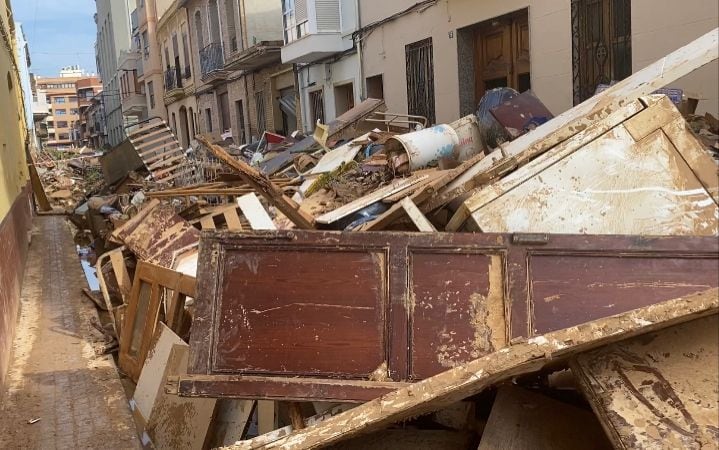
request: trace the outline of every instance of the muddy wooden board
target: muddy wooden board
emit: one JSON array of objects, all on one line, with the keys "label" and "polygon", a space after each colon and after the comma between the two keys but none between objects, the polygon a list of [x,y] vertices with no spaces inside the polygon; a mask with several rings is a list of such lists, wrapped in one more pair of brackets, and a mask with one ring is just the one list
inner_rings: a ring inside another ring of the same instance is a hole
[{"label": "muddy wooden board", "polygon": [[508,385],[499,389],[487,423],[483,431],[479,450],[573,450],[581,448],[587,450],[609,450],[613,447],[605,435],[601,425],[591,410],[586,410],[516,386]]},{"label": "muddy wooden board", "polygon": [[420,380],[505,347],[511,339],[544,333],[718,286],[719,244],[715,238],[645,238],[610,236],[509,235],[490,234],[283,232],[256,234],[204,233],[199,262],[198,295],[192,333],[190,375],[179,384],[183,395],[216,395],[241,398],[297,399],[362,402],[393,389],[397,383]]},{"label": "muddy wooden board", "polygon": [[177,215],[170,204],[162,204],[159,200],[155,199],[149,202],[138,214],[113,232],[112,237],[123,243],[141,260],[168,268],[172,266],[174,252],[198,243],[200,232],[186,221]]},{"label": "muddy wooden board", "polygon": [[719,184],[712,159],[695,140],[688,138],[678,139],[677,135],[692,134],[687,128],[665,132],[664,128],[675,121],[683,122],[681,115],[668,98],[652,96],[641,99],[646,107],[592,141],[575,144],[582,136],[569,139],[508,176],[480,190],[467,200],[447,228],[456,230],[467,214],[472,214],[466,228],[488,232],[552,232],[598,234],[676,235],[716,235],[719,231],[719,206],[716,201]]},{"label": "muddy wooden board", "polygon": [[617,448],[645,449],[664,448],[684,448],[688,449],[715,448],[719,437],[719,314],[670,328],[580,356],[572,366],[583,388]]}]

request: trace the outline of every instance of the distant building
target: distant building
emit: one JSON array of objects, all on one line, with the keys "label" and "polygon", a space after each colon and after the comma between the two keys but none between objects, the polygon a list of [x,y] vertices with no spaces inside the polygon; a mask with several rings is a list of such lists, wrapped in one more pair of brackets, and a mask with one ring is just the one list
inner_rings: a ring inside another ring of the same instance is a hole
[{"label": "distant building", "polygon": [[76,125],[81,124],[79,89],[85,97],[83,103],[87,100],[88,91],[92,91],[91,98],[100,88],[100,81],[95,75],[74,76],[85,72],[73,65],[73,67],[61,69],[61,77],[36,77],[36,89],[45,93],[50,110],[50,114],[47,118],[48,135],[47,146],[61,149],[81,145],[81,140],[76,134]]},{"label": "distant building", "polygon": [[102,83],[99,77],[80,78],[76,83],[76,87],[79,111],[79,117],[74,126],[74,145],[78,147],[87,146],[91,148],[99,148],[94,146],[90,138],[90,132],[88,128],[88,120],[86,112],[91,105],[94,98],[102,92]]},{"label": "distant building", "polygon": [[119,59],[122,51],[127,52],[131,46],[131,26],[130,11],[135,9],[135,0],[96,0],[96,9],[95,20],[97,27],[97,36],[95,46],[97,68],[103,81],[104,108],[107,117],[108,139],[110,145],[115,146],[121,143],[125,138],[125,122],[122,110],[120,84]]}]

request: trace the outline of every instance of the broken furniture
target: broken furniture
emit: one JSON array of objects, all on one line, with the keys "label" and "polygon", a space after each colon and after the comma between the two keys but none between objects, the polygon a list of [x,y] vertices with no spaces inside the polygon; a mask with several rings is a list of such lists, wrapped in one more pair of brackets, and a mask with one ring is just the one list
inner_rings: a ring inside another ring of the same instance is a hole
[{"label": "broken furniture", "polygon": [[603,121],[598,121],[505,177],[477,191],[465,201],[448,225],[446,230],[455,231],[466,221],[468,230],[490,232],[552,232],[602,234],[673,235],[716,235],[719,231],[716,219],[719,215],[719,182],[713,162],[703,146],[689,130],[684,119],[666,96],[650,96],[627,104]]},{"label": "broken furniture", "polygon": [[194,396],[364,402],[408,383],[423,379],[506,347],[513,340],[535,336],[719,286],[719,242],[713,237],[570,236],[538,234],[504,234],[352,233],[290,231],[258,234],[216,233],[203,235],[198,267],[198,294],[191,338],[191,361],[187,376],[179,380],[180,395]]},{"label": "broken furniture", "polygon": [[165,268],[140,261],[137,267],[128,304],[125,315],[120,337],[120,348],[119,361],[120,367],[133,381],[137,381],[149,351],[152,339],[160,321],[166,323],[169,329],[181,336],[186,334],[189,324],[185,320],[185,302],[188,297],[194,298],[196,295],[195,278]]},{"label": "broken furniture", "polygon": [[126,131],[128,138],[155,181],[176,186],[180,186],[199,181],[194,179],[194,169],[177,139],[163,119],[155,117],[127,127]]}]

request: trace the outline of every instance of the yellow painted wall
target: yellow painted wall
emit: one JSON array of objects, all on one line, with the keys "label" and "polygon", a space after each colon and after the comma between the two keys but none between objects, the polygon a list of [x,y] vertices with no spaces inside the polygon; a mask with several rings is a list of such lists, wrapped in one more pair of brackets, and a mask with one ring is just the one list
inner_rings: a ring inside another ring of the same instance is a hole
[{"label": "yellow painted wall", "polygon": [[9,2],[6,8],[0,6],[0,155],[0,223],[4,219],[21,190],[27,184],[28,173],[25,155],[26,130],[22,98],[22,89],[15,64],[16,52],[12,18],[8,16]]}]

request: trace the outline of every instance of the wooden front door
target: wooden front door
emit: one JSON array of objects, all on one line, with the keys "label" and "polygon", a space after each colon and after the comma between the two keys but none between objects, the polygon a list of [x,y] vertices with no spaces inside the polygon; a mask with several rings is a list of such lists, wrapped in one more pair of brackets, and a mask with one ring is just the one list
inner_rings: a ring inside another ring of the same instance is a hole
[{"label": "wooden front door", "polygon": [[530,52],[528,16],[527,9],[519,12],[486,21],[479,26],[475,32],[475,83],[476,102],[478,103],[487,90],[499,87],[510,87],[522,92],[530,89]]}]

